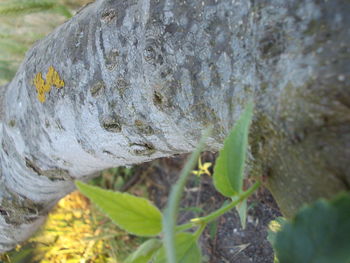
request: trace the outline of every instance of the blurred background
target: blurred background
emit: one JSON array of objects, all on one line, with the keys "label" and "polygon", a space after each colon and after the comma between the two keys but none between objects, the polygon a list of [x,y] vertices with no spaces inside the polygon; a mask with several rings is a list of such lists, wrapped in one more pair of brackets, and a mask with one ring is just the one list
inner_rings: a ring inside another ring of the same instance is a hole
[{"label": "blurred background", "polygon": [[0,86],[10,81],[14,75],[19,65],[23,60],[25,53],[32,44],[45,36],[76,13],[79,9],[93,0],[0,0]]}]

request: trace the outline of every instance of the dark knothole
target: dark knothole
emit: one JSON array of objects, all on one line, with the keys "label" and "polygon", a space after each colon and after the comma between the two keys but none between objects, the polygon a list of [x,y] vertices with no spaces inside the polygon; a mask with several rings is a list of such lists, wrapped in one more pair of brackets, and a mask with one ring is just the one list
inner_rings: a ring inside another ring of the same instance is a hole
[{"label": "dark knothole", "polygon": [[153,101],[155,105],[161,105],[163,102],[163,95],[157,91],[154,91],[153,97]]},{"label": "dark knothole", "polygon": [[105,11],[102,13],[101,18],[102,21],[108,23],[112,21],[117,15],[115,10],[111,9],[112,10]]},{"label": "dark knothole", "polygon": [[110,132],[121,132],[121,125],[119,119],[118,120],[117,116],[111,116],[104,118],[102,121],[102,127],[106,130]]},{"label": "dark knothole", "polygon": [[9,126],[12,127],[14,127],[16,125],[16,121],[14,120],[10,120],[9,122]]},{"label": "dark knothole", "polygon": [[136,155],[145,156],[149,156],[153,154],[156,151],[154,145],[148,142],[144,143],[134,143],[130,144],[130,146],[133,150],[133,153]]},{"label": "dark knothole", "polygon": [[285,49],[284,42],[285,36],[281,25],[277,25],[276,27],[268,28],[264,36],[259,42],[259,48],[263,59],[269,58],[273,58],[278,56],[283,53]]},{"label": "dark knothole", "polygon": [[97,82],[97,83],[93,85],[90,89],[91,95],[94,97],[96,97],[100,95],[105,88],[105,84],[102,82]]},{"label": "dark knothole", "polygon": [[8,216],[8,213],[4,210],[1,208],[0,209],[0,214],[4,216]]},{"label": "dark knothole", "polygon": [[144,51],[144,57],[147,62],[149,62],[155,59],[156,55],[156,53],[154,49],[151,45],[150,45],[146,47]]}]

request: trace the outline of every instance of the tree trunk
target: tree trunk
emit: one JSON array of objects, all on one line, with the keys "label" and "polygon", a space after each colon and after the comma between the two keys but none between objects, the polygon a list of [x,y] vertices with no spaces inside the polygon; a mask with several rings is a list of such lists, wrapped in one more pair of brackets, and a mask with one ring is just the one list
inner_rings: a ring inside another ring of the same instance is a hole
[{"label": "tree trunk", "polygon": [[328,197],[350,188],[350,170],[347,163],[350,158],[350,60],[350,31],[350,2],[343,0],[324,1],[236,0],[177,1],[173,0],[131,0],[127,1],[101,0],[88,6],[33,47],[27,54],[26,58],[2,98],[0,204],[0,251],[6,251],[27,238],[42,224],[48,211],[59,199],[74,190],[74,179],[85,180],[102,169],[145,162],[156,158],[193,151],[205,127],[214,126],[214,131],[207,144],[207,149],[215,151],[221,148],[223,140],[249,100],[255,101],[255,115],[250,137],[249,174],[267,177],[266,183],[286,216],[290,216],[304,203],[320,197]]}]

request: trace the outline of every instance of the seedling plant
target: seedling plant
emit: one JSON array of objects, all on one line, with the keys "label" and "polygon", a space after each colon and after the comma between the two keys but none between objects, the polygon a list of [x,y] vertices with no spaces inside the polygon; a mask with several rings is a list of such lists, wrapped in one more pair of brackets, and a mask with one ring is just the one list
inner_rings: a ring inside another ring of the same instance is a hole
[{"label": "seedling plant", "polygon": [[[215,189],[230,200],[219,209],[205,216],[193,218],[188,223],[177,225],[180,200],[189,175],[193,173],[198,175],[203,174],[208,174],[208,166],[200,163],[198,172],[193,172],[194,167],[209,135],[209,131],[205,132],[197,148],[192,154],[183,169],[176,184],[172,187],[168,201],[163,213],[147,199],[120,192],[114,192],[89,185],[79,181],[76,182],[78,189],[94,203],[121,228],[134,235],[150,238],[126,259],[124,263],[202,263],[202,256],[198,241],[203,231],[207,226],[232,209],[236,207],[244,229],[247,210],[247,198],[253,194],[260,186],[260,181],[255,182],[248,190],[243,190],[243,183],[248,143],[248,135],[253,113],[253,106],[251,102],[245,109],[229,135],[226,139],[217,159],[213,175],[213,181]],[[343,193],[329,201],[322,199],[311,205],[303,207],[295,217],[290,221],[280,218],[270,224],[269,240],[275,251],[275,262],[282,263],[320,263],[350,263],[350,194]]]},{"label": "seedling plant", "polygon": [[150,237],[147,241],[140,246],[137,250],[126,259],[126,263],[146,263],[151,261],[155,263],[167,262],[172,263],[186,262],[197,263],[202,262],[202,256],[198,244],[198,240],[206,226],[228,211],[240,205],[239,213],[241,218],[245,218],[246,208],[246,199],[256,191],[261,183],[257,182],[247,190],[243,190],[244,167],[248,143],[248,134],[253,112],[253,105],[249,103],[224,143],[224,147],[220,152],[215,165],[213,177],[215,188],[222,194],[231,200],[217,210],[206,216],[195,218],[184,224],[178,225],[176,224],[181,196],[189,175],[196,164],[208,136],[209,130],[203,136],[197,148],[192,154],[182,171],[178,180],[171,191],[166,208],[162,214],[158,208],[151,204],[149,200],[126,193],[113,192],[80,182],[76,182],[77,188],[93,202],[120,227],[134,235]]}]

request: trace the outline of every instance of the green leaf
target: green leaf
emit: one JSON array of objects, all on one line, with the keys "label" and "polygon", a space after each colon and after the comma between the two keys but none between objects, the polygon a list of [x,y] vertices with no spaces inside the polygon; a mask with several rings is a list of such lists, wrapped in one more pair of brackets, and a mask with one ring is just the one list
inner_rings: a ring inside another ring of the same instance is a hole
[{"label": "green leaf", "polygon": [[27,263],[36,262],[34,258],[42,256],[41,251],[38,251],[35,247],[34,242],[30,242],[21,247],[19,251],[15,249],[7,253],[8,259],[10,261],[1,261],[0,259],[0,263],[6,263],[4,262],[15,263]]},{"label": "green leaf", "polygon": [[240,193],[242,189],[245,162],[248,143],[248,137],[249,129],[253,113],[253,104],[249,103],[227,138],[225,139],[223,148],[220,152],[215,164],[213,177],[215,188],[223,195],[227,197],[232,197]]},{"label": "green leaf", "polygon": [[162,244],[160,240],[158,239],[150,239],[138,247],[138,249],[127,258],[124,263],[148,263],[161,246]]},{"label": "green leaf", "polygon": [[126,193],[114,192],[97,187],[88,185],[80,181],[76,181],[76,185],[81,192],[86,196],[120,227],[130,233],[141,236],[155,236],[161,232],[162,224],[162,216],[160,211],[146,199],[134,196]]},{"label": "green leaf", "polygon": [[[197,239],[194,235],[187,233],[179,233],[175,236],[176,258],[176,263],[201,263],[202,256],[201,253],[200,249],[197,243]],[[165,263],[169,262],[167,260],[164,245],[159,251],[157,254],[153,263]]]},{"label": "green leaf", "polygon": [[196,164],[201,151],[204,147],[205,141],[209,135],[210,131],[208,128],[204,133],[195,151],[191,155],[189,159],[186,163],[184,167],[176,184],[172,187],[165,211],[164,212],[163,224],[164,240],[165,247],[167,254],[169,263],[178,263],[176,256],[177,252],[175,246],[175,231],[176,221],[178,213],[181,196],[185,186],[188,177]]},{"label": "green leaf", "polygon": [[210,223],[209,223],[208,227],[209,231],[210,239],[214,240],[216,236],[218,227],[218,220],[216,220],[214,221]]},{"label": "green leaf", "polygon": [[280,263],[350,263],[350,195],[343,193],[331,201],[321,200],[310,206],[305,207],[299,211],[294,220],[284,225],[281,231],[277,233],[276,239],[274,245]]},{"label": "green leaf", "polygon": [[243,200],[240,204],[236,206],[236,209],[240,218],[242,229],[245,229],[246,227],[247,210],[247,200],[245,200],[247,199]]}]

